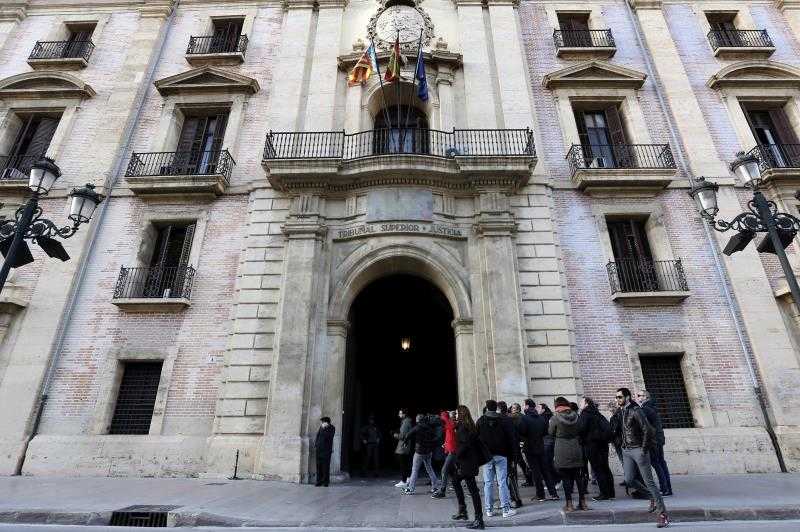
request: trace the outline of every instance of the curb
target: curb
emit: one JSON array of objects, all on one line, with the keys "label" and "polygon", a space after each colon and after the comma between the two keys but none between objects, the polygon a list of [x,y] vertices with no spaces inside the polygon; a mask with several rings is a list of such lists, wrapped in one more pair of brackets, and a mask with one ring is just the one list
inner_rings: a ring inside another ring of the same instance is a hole
[{"label": "curb", "polygon": [[[396,528],[400,526],[407,528],[456,528],[450,520],[426,523],[390,523],[386,522],[374,523],[357,522],[347,523],[295,522],[291,523],[241,518],[205,512],[184,512],[178,511],[169,512],[168,527],[197,527],[201,526],[232,527],[330,528]],[[505,526],[597,525],[655,523],[655,516],[645,511],[635,510],[591,510],[584,512],[573,512],[566,514],[562,511],[552,514],[523,516],[503,522]],[[767,507],[763,508],[677,508],[670,510],[670,519],[674,522],[784,520],[800,519],[800,507]],[[78,512],[33,510],[10,510],[0,511],[0,523],[75,525],[108,525],[112,512]]]}]

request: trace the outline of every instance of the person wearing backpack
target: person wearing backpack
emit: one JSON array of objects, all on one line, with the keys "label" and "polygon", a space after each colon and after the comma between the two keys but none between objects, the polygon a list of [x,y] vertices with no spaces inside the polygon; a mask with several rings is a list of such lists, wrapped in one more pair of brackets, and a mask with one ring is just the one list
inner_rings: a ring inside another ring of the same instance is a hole
[{"label": "person wearing backpack", "polygon": [[592,499],[596,501],[615,499],[614,479],[608,463],[608,445],[613,439],[613,433],[610,422],[600,413],[596,403],[590,398],[584,397],[581,404],[581,412],[579,420],[580,434],[586,455],[594,473],[600,494]]}]

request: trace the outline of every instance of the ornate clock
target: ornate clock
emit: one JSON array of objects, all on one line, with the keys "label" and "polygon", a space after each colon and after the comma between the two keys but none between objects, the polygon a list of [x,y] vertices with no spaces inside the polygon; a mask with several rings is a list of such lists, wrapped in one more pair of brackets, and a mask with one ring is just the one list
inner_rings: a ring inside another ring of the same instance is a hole
[{"label": "ornate clock", "polygon": [[396,4],[381,8],[370,20],[368,26],[368,34],[379,48],[388,48],[392,46],[398,36],[402,47],[407,49],[415,48],[422,32],[422,45],[428,45],[433,35],[433,25],[428,15],[420,7],[404,4]]}]

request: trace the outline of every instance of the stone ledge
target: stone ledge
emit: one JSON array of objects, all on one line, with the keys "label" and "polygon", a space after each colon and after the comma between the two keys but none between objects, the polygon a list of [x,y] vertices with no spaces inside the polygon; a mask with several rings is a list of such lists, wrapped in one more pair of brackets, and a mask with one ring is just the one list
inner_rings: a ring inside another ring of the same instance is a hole
[{"label": "stone ledge", "polygon": [[661,291],[657,292],[619,292],[612,294],[611,300],[619,303],[625,306],[637,307],[646,306],[664,306],[677,305],[691,295],[691,291]]},{"label": "stone ledge", "polygon": [[616,196],[634,193],[653,196],[668,186],[676,176],[676,168],[638,169],[598,169],[581,168],[575,171],[572,178],[578,189],[595,196]]},{"label": "stone ledge", "polygon": [[88,61],[81,57],[74,58],[59,58],[37,59],[28,59],[27,62],[30,67],[36,70],[41,69],[74,70],[78,70],[88,67]]},{"label": "stone ledge", "polygon": [[800,168],[769,168],[761,172],[762,182],[762,187],[766,187],[770,185],[784,185],[794,187],[800,186]]},{"label": "stone ledge", "polygon": [[727,59],[745,59],[756,58],[767,59],[775,52],[776,48],[774,47],[725,47],[719,47],[714,50],[714,56],[717,57]]},{"label": "stone ledge", "polygon": [[190,54],[185,54],[186,61],[193,67],[199,67],[207,65],[236,65],[244,63],[244,53],[240,52],[228,52],[226,53]]},{"label": "stone ledge", "polygon": [[175,175],[153,176],[132,176],[126,177],[127,185],[136,196],[165,196],[178,194],[182,196],[189,194],[215,197],[223,194],[228,184],[227,178],[221,174],[212,174],[208,175]]},{"label": "stone ledge", "polygon": [[29,182],[28,177],[26,176],[22,179],[0,179],[0,191],[6,192],[19,193],[30,193]]},{"label": "stone ledge", "polygon": [[191,306],[189,299],[185,298],[114,298],[110,302],[125,312],[179,312]]},{"label": "stone ledge", "polygon": [[560,47],[556,49],[556,56],[560,58],[571,59],[585,58],[590,59],[595,58],[608,59],[614,56],[618,48],[611,46],[613,47]]}]

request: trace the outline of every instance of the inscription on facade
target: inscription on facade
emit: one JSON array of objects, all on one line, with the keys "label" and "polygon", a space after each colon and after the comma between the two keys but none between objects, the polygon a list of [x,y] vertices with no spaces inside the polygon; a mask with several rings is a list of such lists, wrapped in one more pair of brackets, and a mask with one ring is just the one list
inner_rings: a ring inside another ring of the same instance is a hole
[{"label": "inscription on facade", "polygon": [[455,239],[466,239],[466,234],[464,229],[450,225],[433,223],[403,222],[395,223],[367,223],[337,230],[334,233],[333,240],[345,240],[363,237],[397,233],[414,234],[424,234]]}]

